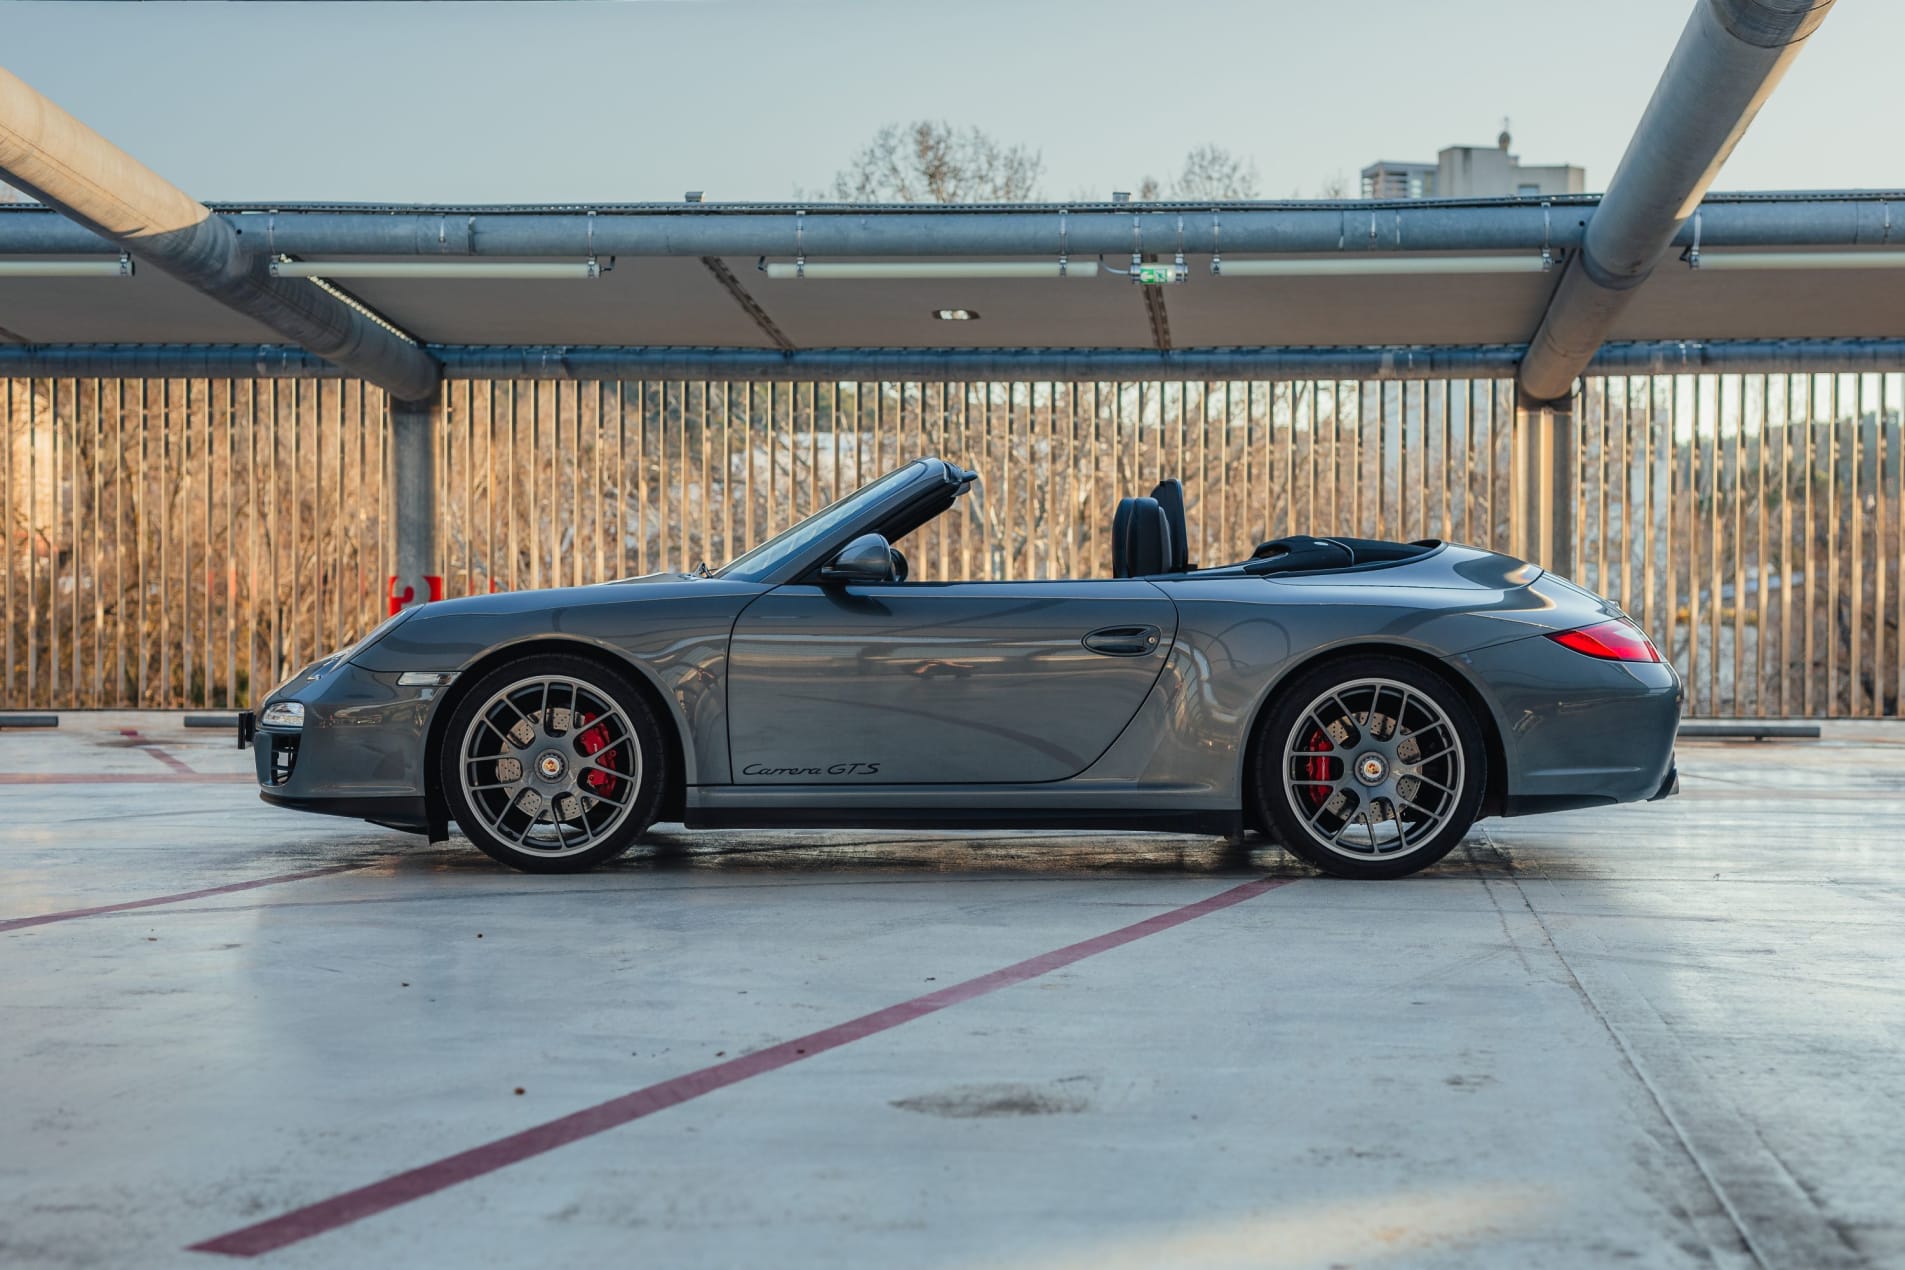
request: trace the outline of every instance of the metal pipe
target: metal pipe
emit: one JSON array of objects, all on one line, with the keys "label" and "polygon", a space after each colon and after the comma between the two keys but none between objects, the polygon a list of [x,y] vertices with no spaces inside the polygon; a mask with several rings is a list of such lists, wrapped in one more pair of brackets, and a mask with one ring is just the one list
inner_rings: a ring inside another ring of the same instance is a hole
[{"label": "metal pipe", "polygon": [[1776,339],[1709,341],[1643,341],[1611,342],[1600,347],[1586,373],[1602,375],[1720,373],[1780,374],[1841,373],[1881,373],[1905,371],[1905,339]]},{"label": "metal pipe", "polygon": [[436,387],[439,367],[425,352],[314,285],[266,277],[259,255],[235,228],[4,69],[0,67],[0,171],[12,183],[124,250],[292,341],[403,398],[428,398]]},{"label": "metal pipe", "polygon": [[[809,349],[789,354],[757,349],[527,346],[427,346],[442,361],[447,379],[619,379],[807,382],[926,379],[941,382],[1059,381],[1102,382],[1168,379],[1251,380],[1283,378],[1399,379],[1512,379],[1527,346],[1517,345],[1243,348],[1159,352],[1153,349]],[[0,345],[0,377],[317,379],[344,377],[338,367],[295,347],[279,345],[64,345]],[[1617,374],[1905,372],[1905,339],[1774,340],[1609,342],[1598,351],[1587,373]]]},{"label": "metal pipe", "polygon": [[1588,223],[1580,251],[1569,260],[1517,378],[1523,396],[1536,400],[1564,399],[1635,292],[1669,250],[1682,225],[1692,216],[1722,165],[1807,38],[1827,14],[1834,0],[1699,0],[1600,203]]},{"label": "metal pipe", "polygon": [[[1130,254],[1135,234],[1149,250],[1176,251],[1180,230],[1186,253],[1303,254],[1573,250],[1580,246],[1598,197],[1572,196],[1546,200],[1324,203],[1114,211],[1023,205],[1007,208],[725,208],[712,205],[643,209],[580,207],[558,211],[440,210],[395,206],[346,210],[226,208],[217,214],[249,241],[264,240],[266,251],[303,256],[492,257],[678,256],[753,257],[1034,256]],[[1879,246],[1905,237],[1905,191],[1710,195],[1701,205],[1703,247]],[[119,247],[45,208],[0,206],[0,255],[117,253]],[[1690,246],[1693,227],[1684,224],[1672,241]]]},{"label": "metal pipe", "polygon": [[1077,382],[1161,379],[1224,380],[1285,378],[1422,379],[1457,377],[1504,377],[1511,375],[1520,349],[1503,346],[1466,347],[1226,348],[1160,352],[1154,348],[1016,349],[905,348],[803,349],[787,354],[770,349],[695,348],[509,347],[468,346],[441,350],[447,374],[454,377],[521,379],[619,379],[830,382],[926,379],[959,382],[1030,380]]}]

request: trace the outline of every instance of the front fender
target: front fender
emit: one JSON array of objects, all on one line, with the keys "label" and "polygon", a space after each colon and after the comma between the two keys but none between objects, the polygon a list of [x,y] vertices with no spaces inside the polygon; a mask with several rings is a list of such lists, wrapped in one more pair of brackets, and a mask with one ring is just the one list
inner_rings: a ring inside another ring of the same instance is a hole
[{"label": "front fender", "polygon": [[375,672],[467,670],[507,649],[553,639],[602,650],[628,665],[654,686],[682,737],[685,774],[688,784],[720,784],[729,782],[726,713],[727,648],[736,614],[766,586],[720,579],[683,579],[659,585],[607,585],[432,603],[355,658],[355,664]]}]

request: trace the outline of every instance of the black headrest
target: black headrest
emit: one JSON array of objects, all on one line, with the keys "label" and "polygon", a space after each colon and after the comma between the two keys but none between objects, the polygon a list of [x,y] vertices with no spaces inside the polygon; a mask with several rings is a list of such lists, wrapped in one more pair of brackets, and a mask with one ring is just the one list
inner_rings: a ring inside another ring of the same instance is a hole
[{"label": "black headrest", "polygon": [[1171,550],[1167,570],[1173,572],[1183,572],[1189,569],[1187,520],[1183,484],[1176,478],[1165,478],[1151,492],[1150,497],[1156,501],[1165,514],[1171,538]]},{"label": "black headrest", "polygon": [[1149,576],[1168,572],[1172,549],[1168,518],[1156,499],[1148,498],[1125,498],[1120,501],[1115,514],[1112,535],[1113,576],[1118,578]]}]

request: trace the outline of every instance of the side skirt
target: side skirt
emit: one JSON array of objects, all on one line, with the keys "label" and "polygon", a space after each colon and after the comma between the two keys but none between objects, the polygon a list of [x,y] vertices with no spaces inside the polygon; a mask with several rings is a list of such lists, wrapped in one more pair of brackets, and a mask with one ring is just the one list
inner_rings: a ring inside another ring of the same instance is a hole
[{"label": "side skirt", "polygon": [[1162,832],[1223,837],[1241,837],[1244,828],[1242,815],[1236,811],[1133,809],[1107,812],[1076,809],[968,809],[832,808],[809,806],[752,806],[729,808],[689,807],[683,820],[687,828],[765,829],[783,828],[883,829],[888,828],[949,829],[1100,830],[1134,832]]}]

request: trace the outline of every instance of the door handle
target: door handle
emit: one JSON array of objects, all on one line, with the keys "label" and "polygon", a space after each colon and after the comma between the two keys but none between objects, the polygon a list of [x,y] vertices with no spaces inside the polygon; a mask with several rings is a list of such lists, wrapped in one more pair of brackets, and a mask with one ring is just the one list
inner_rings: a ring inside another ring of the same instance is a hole
[{"label": "door handle", "polygon": [[1161,636],[1160,628],[1150,625],[1120,625],[1101,628],[1086,634],[1081,641],[1084,647],[1093,652],[1108,656],[1130,657],[1147,655],[1157,649]]}]

